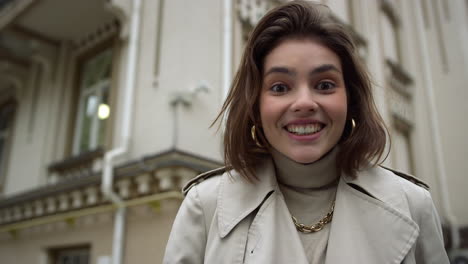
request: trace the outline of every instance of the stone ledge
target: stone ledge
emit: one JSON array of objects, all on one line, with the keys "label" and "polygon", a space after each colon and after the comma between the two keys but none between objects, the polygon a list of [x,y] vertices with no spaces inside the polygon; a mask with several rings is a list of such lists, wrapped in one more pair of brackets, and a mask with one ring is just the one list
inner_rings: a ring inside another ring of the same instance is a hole
[{"label": "stone ledge", "polygon": [[[221,166],[220,162],[215,161],[200,157],[190,153],[176,150],[171,150],[144,157],[139,160],[120,165],[115,168],[114,189],[124,200],[137,198],[169,191],[180,191],[186,182],[200,173]],[[101,172],[96,173],[63,181],[53,185],[45,186],[10,197],[0,200],[0,226],[26,220],[87,208],[109,204],[100,191]]]}]

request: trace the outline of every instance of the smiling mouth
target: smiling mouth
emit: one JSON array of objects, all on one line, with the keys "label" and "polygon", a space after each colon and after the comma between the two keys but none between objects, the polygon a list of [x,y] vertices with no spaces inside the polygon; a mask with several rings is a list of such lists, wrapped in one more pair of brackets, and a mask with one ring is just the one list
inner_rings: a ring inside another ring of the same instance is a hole
[{"label": "smiling mouth", "polygon": [[296,135],[309,135],[317,133],[321,131],[321,130],[326,126],[320,123],[312,123],[314,124],[294,125],[289,125],[284,128],[287,130],[287,131]]}]

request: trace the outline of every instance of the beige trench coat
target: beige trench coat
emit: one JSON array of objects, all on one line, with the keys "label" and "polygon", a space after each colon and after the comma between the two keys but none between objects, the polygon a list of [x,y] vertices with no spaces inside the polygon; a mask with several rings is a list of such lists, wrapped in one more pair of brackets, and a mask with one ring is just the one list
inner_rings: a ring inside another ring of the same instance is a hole
[{"label": "beige trench coat", "polygon": [[[187,194],[176,217],[167,246],[163,263],[206,263],[210,264],[227,263],[288,263],[303,264],[308,263],[298,234],[293,223],[281,192],[278,187],[272,161],[267,161],[257,172],[260,181],[255,184],[249,183],[233,171],[230,176],[221,169],[203,174],[190,183],[185,190]],[[333,220],[331,225],[325,264],[401,263],[408,264],[442,264],[449,263],[444,247],[440,223],[429,192],[425,189],[384,168],[378,167],[361,171],[356,180],[342,175],[338,187]]]}]

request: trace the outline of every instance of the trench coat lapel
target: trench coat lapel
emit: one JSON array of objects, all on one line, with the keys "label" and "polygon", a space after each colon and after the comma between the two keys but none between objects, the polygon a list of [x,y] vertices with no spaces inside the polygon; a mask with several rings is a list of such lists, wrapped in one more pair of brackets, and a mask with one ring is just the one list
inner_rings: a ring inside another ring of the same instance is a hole
[{"label": "trench coat lapel", "polygon": [[[394,175],[381,168],[372,168],[360,172],[357,178],[353,179],[345,175],[341,178],[338,186],[333,219],[331,225],[326,257],[326,264],[345,263],[349,264],[376,263],[401,263],[415,242],[419,234],[419,227],[411,218],[405,195]],[[246,263],[308,263],[301,241],[293,224],[282,194],[279,190],[272,161],[268,160],[257,171],[260,181],[255,184],[248,183],[238,175],[227,176],[223,175],[218,195],[218,226],[220,239],[226,238],[239,223],[254,211],[258,209],[247,232],[246,246],[237,254],[242,254]]]},{"label": "trench coat lapel", "polygon": [[284,263],[307,264],[309,263],[305,254],[303,246],[296,229],[292,222],[289,211],[280,191],[277,189],[265,202],[261,207],[254,220],[251,226],[248,239],[247,250],[246,263]]},{"label": "trench coat lapel", "polygon": [[233,171],[232,175],[224,174],[221,180],[218,196],[217,210],[218,212],[218,226],[220,237],[223,238],[227,236],[237,224],[249,215],[253,211],[259,207],[267,196],[276,189],[277,185],[274,168],[271,160],[268,160],[257,169],[257,173],[259,181],[253,184],[249,182],[239,175],[237,172]]},{"label": "trench coat lapel", "polygon": [[245,263],[284,263],[307,264],[308,262],[302,244],[295,228],[292,222],[289,211],[277,184],[273,162],[268,159],[255,171],[260,181],[255,184],[249,183],[233,172],[232,178],[224,174],[221,182],[217,206],[218,214],[218,227],[220,238],[226,238],[237,225],[256,209],[257,211],[248,231],[248,236],[246,240],[245,251],[239,252],[241,254],[245,254],[243,257]]},{"label": "trench coat lapel", "polygon": [[345,176],[341,178],[338,188],[333,219],[331,226],[327,251],[326,264],[343,263],[351,264],[374,263],[401,263],[419,235],[419,229],[417,225],[409,216],[409,210],[401,188],[393,175],[388,175],[386,171],[380,168],[373,168],[359,173],[355,180]]}]

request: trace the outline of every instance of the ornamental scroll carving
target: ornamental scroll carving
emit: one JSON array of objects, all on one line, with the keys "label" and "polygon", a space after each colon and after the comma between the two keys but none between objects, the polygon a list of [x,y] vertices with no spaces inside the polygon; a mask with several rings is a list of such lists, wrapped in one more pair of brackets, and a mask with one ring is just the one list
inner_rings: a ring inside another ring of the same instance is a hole
[{"label": "ornamental scroll carving", "polygon": [[272,6],[272,1],[264,0],[238,0],[238,13],[241,21],[251,27],[255,26],[263,15],[267,12],[268,8]]},{"label": "ornamental scroll carving", "polygon": [[237,3],[236,3],[238,15],[242,25],[243,37],[244,41],[246,41],[249,33],[255,26],[264,15],[272,8],[282,3],[287,2],[292,0],[237,0]]}]

